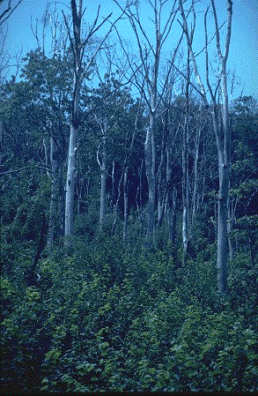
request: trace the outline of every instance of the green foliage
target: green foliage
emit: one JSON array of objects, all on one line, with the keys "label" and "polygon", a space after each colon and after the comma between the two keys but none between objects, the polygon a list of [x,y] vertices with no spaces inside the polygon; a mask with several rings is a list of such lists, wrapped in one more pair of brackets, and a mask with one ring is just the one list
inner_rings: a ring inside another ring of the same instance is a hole
[{"label": "green foliage", "polygon": [[[230,293],[224,303],[217,299],[214,284],[214,262],[188,261],[183,269],[175,269],[171,256],[162,250],[151,254],[143,248],[140,252],[135,252],[124,247],[121,239],[116,236],[89,242],[85,245],[78,244],[76,253],[68,258],[61,250],[55,252],[52,258],[42,259],[38,267],[39,280],[36,286],[17,287],[6,275],[2,280],[2,303],[5,307],[1,316],[3,369],[2,390],[14,389],[14,382],[24,391],[34,390],[68,392],[107,391],[257,391],[257,364],[258,360],[257,339],[257,295],[254,282],[250,289],[253,273],[247,273],[245,282],[241,268],[244,258],[239,256],[231,270]],[[28,376],[34,376],[34,382],[30,381]]]},{"label": "green foliage", "polygon": [[242,316],[234,312],[225,305],[224,309],[218,313],[210,313],[210,310],[204,311],[197,305],[187,307],[186,318],[181,329],[177,342],[171,349],[171,353],[175,355],[176,365],[178,372],[178,378],[183,390],[187,389],[193,391],[238,391],[257,390],[257,371],[256,367],[257,357],[257,335],[250,326],[245,326],[244,321]]}]

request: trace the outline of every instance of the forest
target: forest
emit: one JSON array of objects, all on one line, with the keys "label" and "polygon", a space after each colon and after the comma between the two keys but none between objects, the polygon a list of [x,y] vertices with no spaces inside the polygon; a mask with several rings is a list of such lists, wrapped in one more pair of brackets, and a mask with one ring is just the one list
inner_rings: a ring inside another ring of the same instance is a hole
[{"label": "forest", "polygon": [[[227,68],[234,5],[231,0],[225,2],[226,21],[220,20],[215,0],[203,12],[203,71],[194,46],[198,0],[150,0],[152,35],[143,23],[140,1],[114,2],[118,13],[117,19],[110,15],[100,18],[99,9],[92,23],[88,23],[82,0],[70,0],[68,13],[53,13],[46,9],[42,38],[33,30],[39,46],[23,56],[16,74],[0,80],[0,201],[1,319],[1,393],[88,392],[201,392],[258,392],[258,104],[254,97],[244,95],[229,101],[228,89],[234,77]],[[127,19],[136,44],[132,49],[124,38],[118,22]],[[169,52],[163,50],[176,24],[181,27],[177,42]],[[212,29],[207,27],[207,20],[212,21]],[[7,14],[1,13],[0,24]]]}]

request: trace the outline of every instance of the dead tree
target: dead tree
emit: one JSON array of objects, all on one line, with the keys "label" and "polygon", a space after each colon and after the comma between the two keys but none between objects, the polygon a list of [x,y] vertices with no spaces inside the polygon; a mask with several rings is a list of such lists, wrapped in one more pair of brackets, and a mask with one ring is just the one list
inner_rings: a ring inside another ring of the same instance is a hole
[{"label": "dead tree", "polygon": [[[217,52],[219,60],[220,72],[217,78],[216,88],[212,88],[210,80],[208,47],[209,43],[207,29],[207,16],[209,9],[207,9],[204,17],[205,39],[206,77],[206,91],[198,69],[195,54],[193,50],[191,37],[183,5],[183,1],[179,0],[179,4],[183,23],[182,26],[187,39],[188,48],[190,52],[193,69],[198,80],[199,89],[198,90],[205,104],[212,109],[212,117],[218,156],[219,185],[218,204],[217,244],[217,275],[218,289],[220,293],[225,293],[227,289],[227,246],[228,242],[227,233],[228,207],[229,184],[230,180],[229,172],[230,160],[230,138],[227,83],[227,62],[229,53],[231,34],[233,5],[231,0],[227,0],[227,30],[224,56],[221,49],[220,28],[218,22],[216,7],[213,0],[211,0],[212,11],[214,19],[216,44]],[[222,103],[218,103],[218,92],[221,92]],[[209,92],[211,99],[211,107],[207,98],[207,92]],[[195,19],[194,1],[192,1],[192,10]],[[222,126],[219,119],[222,118]]]}]

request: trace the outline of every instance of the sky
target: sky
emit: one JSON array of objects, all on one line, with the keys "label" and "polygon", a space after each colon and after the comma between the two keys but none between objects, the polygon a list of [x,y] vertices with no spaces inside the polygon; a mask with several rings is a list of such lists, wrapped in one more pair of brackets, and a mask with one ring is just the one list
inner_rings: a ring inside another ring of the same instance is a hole
[{"label": "sky", "polygon": [[[258,99],[258,0],[233,0],[233,13],[232,34],[228,64],[228,70],[236,76],[233,92],[231,92],[231,87],[229,87],[230,95],[230,99],[238,97],[241,95],[248,96],[250,95]],[[19,6],[10,17],[6,23],[1,28],[6,34],[4,51],[13,57],[17,55],[25,56],[27,52],[37,47],[37,42],[32,32],[32,26],[35,32],[36,23],[38,20],[38,32],[39,38],[42,42],[42,19],[45,11],[48,5],[52,11],[57,10],[61,22],[62,18],[61,9],[66,13],[69,13],[70,0],[53,1],[47,0],[23,0]],[[113,11],[113,20],[119,14],[119,10],[115,3],[111,0],[84,0],[84,4],[87,8],[85,15],[85,19],[90,23],[95,17],[98,5],[101,5],[100,14],[101,18]],[[203,23],[203,11],[208,3],[208,0],[201,0],[197,23],[196,35],[194,43],[195,49],[202,48],[203,44],[203,31],[201,27]],[[141,14],[143,18],[143,22],[149,35],[153,34],[152,24],[149,19],[151,9],[148,0],[139,0]],[[215,0],[220,24],[226,19],[226,0]],[[132,41],[133,34],[128,24],[124,21],[120,21],[118,27],[121,35],[127,39]],[[175,38],[180,33],[180,25],[176,20],[173,26]],[[0,5],[0,12],[8,5],[8,0],[3,0]],[[213,22],[210,15],[208,22],[208,28],[213,29]],[[46,34],[46,47],[50,41],[50,34]],[[9,71],[9,75],[16,73],[14,68]],[[203,61],[198,59],[201,70]],[[211,50],[211,55],[215,55],[215,48],[212,54]],[[14,4],[18,0],[12,0]],[[173,2],[168,0],[168,4]],[[124,2],[121,0],[120,5]],[[171,47],[167,48],[168,52]]]}]

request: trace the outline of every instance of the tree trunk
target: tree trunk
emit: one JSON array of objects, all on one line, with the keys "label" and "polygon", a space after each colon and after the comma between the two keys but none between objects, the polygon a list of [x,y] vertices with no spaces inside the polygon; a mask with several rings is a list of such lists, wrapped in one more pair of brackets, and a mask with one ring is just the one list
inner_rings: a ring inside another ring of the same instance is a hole
[{"label": "tree trunk", "polygon": [[174,250],[176,238],[176,219],[177,201],[177,191],[175,187],[173,189],[172,202],[171,215],[169,227],[170,241],[171,241],[173,252]]},{"label": "tree trunk", "polygon": [[[153,11],[153,20],[155,35],[155,43],[151,44],[152,38],[148,36],[148,32],[144,30],[140,16],[138,2],[129,3],[125,13],[129,18],[137,42],[139,53],[139,63],[131,60],[124,49],[124,51],[129,67],[133,73],[133,79],[135,84],[145,99],[149,112],[149,125],[146,132],[145,149],[145,157],[146,175],[148,183],[148,214],[147,237],[147,244],[149,248],[153,247],[155,228],[155,155],[154,130],[154,123],[157,116],[157,110],[162,98],[164,95],[165,88],[169,82],[169,77],[179,44],[174,52],[172,60],[165,77],[165,81],[161,90],[159,90],[161,81],[159,81],[160,73],[161,49],[170,32],[177,13],[176,6],[177,1],[172,2],[172,6],[169,12],[163,8],[166,2],[154,0],[149,2]],[[166,15],[165,21],[163,24],[161,16],[163,10]],[[120,7],[118,0],[114,0],[116,4]]]},{"label": "tree trunk", "polygon": [[143,215],[142,206],[143,208],[142,201],[142,182],[143,164],[143,160],[141,160],[141,165],[139,169],[138,168],[139,182],[139,186],[138,186],[135,198],[136,207],[137,207],[138,218],[140,222],[141,226],[141,233],[143,230]]},{"label": "tree trunk", "polygon": [[72,113],[70,125],[70,131],[67,166],[66,188],[65,205],[65,230],[66,244],[71,246],[72,244],[71,238],[73,234],[73,223],[74,201],[75,168],[76,151],[77,141],[77,135],[79,127],[79,121],[78,117],[80,92],[83,76],[81,65],[82,64],[81,53],[81,29],[82,7],[82,0],[79,1],[78,11],[75,0],[71,0],[73,23],[74,41],[71,40],[71,44],[73,49],[74,59],[74,81],[73,94]]},{"label": "tree trunk", "polygon": [[106,124],[105,124],[102,129],[102,143],[101,160],[98,159],[99,164],[100,168],[101,185],[100,188],[100,212],[99,217],[100,231],[104,230],[103,229],[104,222],[105,216],[105,211],[106,191],[106,181],[107,177],[106,160],[106,128],[107,130]]},{"label": "tree trunk", "polygon": [[230,261],[232,261],[235,255],[235,245],[231,234],[235,226],[235,218],[233,204],[233,200],[229,198],[228,207],[228,231],[227,229],[228,234],[228,238],[229,254]]},{"label": "tree trunk", "polygon": [[201,127],[199,127],[196,136],[195,145],[195,149],[194,168],[194,182],[192,200],[192,212],[191,229],[193,229],[195,222],[197,214],[199,204],[198,189],[198,171],[199,151],[200,145]]},{"label": "tree trunk", "polygon": [[51,175],[51,195],[49,215],[49,222],[48,231],[47,246],[49,251],[51,251],[54,243],[54,231],[57,217],[56,216],[57,211],[58,189],[58,163],[57,159],[58,149],[53,137],[50,137],[50,153]]},{"label": "tree trunk", "polygon": [[81,37],[81,25],[83,13],[82,4],[83,0],[78,0],[78,5],[76,4],[76,0],[71,0],[72,19],[73,29],[73,37],[72,37],[68,21],[65,17],[64,17],[70,40],[74,59],[74,80],[73,93],[72,110],[70,128],[70,135],[68,153],[67,175],[66,182],[65,216],[65,237],[68,238],[65,244],[72,245],[71,238],[73,234],[73,217],[75,173],[75,164],[76,142],[80,123],[79,118],[79,108],[80,92],[83,79],[96,56],[110,32],[114,24],[112,24],[106,35],[97,47],[94,54],[88,61],[87,65],[82,69],[83,56],[86,45],[88,44],[93,34],[97,32],[100,27],[108,20],[111,14],[100,23],[97,26],[98,14],[93,24],[89,30],[87,37],[82,44]]},{"label": "tree trunk", "polygon": [[70,134],[68,154],[67,174],[66,183],[65,207],[65,237],[71,237],[73,234],[73,223],[74,201],[74,194],[75,172],[76,145],[77,135],[77,130],[71,122],[70,129]]},{"label": "tree trunk", "polygon": [[104,161],[101,168],[101,181],[100,200],[100,229],[102,232],[103,228],[105,215],[105,205],[106,187],[106,169]]},{"label": "tree trunk", "polygon": [[59,235],[62,236],[64,235],[65,225],[65,184],[63,178],[64,168],[64,164],[62,163],[61,162],[58,174],[59,182],[59,217],[60,221],[59,226]]},{"label": "tree trunk", "polygon": [[147,238],[147,243],[150,248],[153,246],[153,242],[155,229],[155,150],[154,135],[154,131],[153,129],[154,117],[152,113],[150,116],[150,122],[147,133],[146,137],[145,146],[145,159],[146,173],[148,184],[148,215]]},{"label": "tree trunk", "polygon": [[115,193],[115,161],[112,161],[112,193],[111,197],[112,203],[112,208],[114,212],[116,208],[115,209],[116,204]]},{"label": "tree trunk", "polygon": [[[190,50],[188,46],[187,65],[187,75],[185,97],[186,101],[185,114],[185,119],[183,129],[183,138],[182,161],[182,171],[183,175],[182,186],[183,210],[182,229],[183,242],[184,258],[186,253],[188,252],[190,240],[191,217],[190,214],[190,199],[189,195],[190,193],[189,170],[189,110],[190,100],[189,96],[190,80]],[[191,39],[192,42],[192,36]]]},{"label": "tree trunk", "polygon": [[[218,57],[221,65],[220,74],[216,90],[212,90],[209,77],[209,68],[208,43],[209,45],[207,26],[207,16],[209,8],[207,8],[204,19],[205,37],[206,79],[207,87],[212,99],[213,107],[212,115],[218,155],[219,185],[218,212],[217,251],[217,271],[218,289],[220,293],[225,293],[227,289],[227,216],[228,212],[227,207],[228,203],[229,181],[230,135],[229,131],[228,112],[227,74],[226,67],[229,51],[231,35],[232,17],[232,0],[227,0],[227,11],[228,15],[227,26],[227,33],[225,43],[225,52],[223,56],[221,49],[220,30],[217,17],[217,13],[214,0],[211,1],[215,26],[216,44]],[[183,29],[186,36],[195,74],[198,79],[199,91],[205,104],[208,104],[205,90],[197,67],[196,58],[192,46],[192,32],[190,36],[186,18],[183,6],[183,1],[179,0],[179,4],[183,21]],[[217,89],[220,85],[221,89],[222,97],[222,129],[221,131],[218,113],[220,110],[216,101]],[[193,7],[194,22],[196,18],[195,12]]]},{"label": "tree trunk", "polygon": [[124,183],[123,187],[124,197],[124,215],[123,232],[123,241],[126,242],[127,233],[127,229],[128,211],[128,167],[126,167],[124,173]]},{"label": "tree trunk", "polygon": [[189,172],[188,149],[188,131],[187,120],[183,130],[183,139],[182,162],[182,168],[183,174],[182,187],[183,209],[182,228],[183,244],[183,248],[185,254],[188,250],[189,239],[190,231],[189,233],[190,223],[190,214],[189,191]]},{"label": "tree trunk", "polygon": [[[227,0],[228,8],[228,19],[227,32],[224,56],[222,55],[220,41],[219,28],[214,0],[211,0],[216,30],[216,42],[218,55],[221,63],[221,74],[222,106],[222,121],[223,145],[221,144],[218,133],[216,139],[218,152],[219,168],[219,189],[218,212],[218,243],[217,252],[218,288],[221,293],[225,293],[227,290],[227,248],[228,238],[227,231],[228,209],[228,198],[230,177],[229,176],[230,154],[230,140],[228,102],[227,81],[227,74],[226,67],[229,51],[231,34],[232,14],[232,0]],[[215,133],[218,132],[218,128],[215,128]]]},{"label": "tree trunk", "polygon": [[228,169],[227,165],[222,162],[220,157],[219,164],[219,171],[220,175],[219,182],[220,186],[219,186],[218,209],[218,217],[217,256],[217,272],[218,288],[220,292],[224,293],[227,289],[227,233],[227,226],[228,212],[227,208],[228,198],[228,192],[229,178]]},{"label": "tree trunk", "polygon": [[[170,177],[170,170],[168,166],[168,150],[167,146],[168,130],[168,111],[166,111],[164,121],[162,118],[163,125],[162,144],[160,158],[157,173],[157,223],[158,227],[160,227],[162,223],[163,216],[166,209],[167,201],[168,193],[167,195],[168,189],[168,184]],[[166,173],[166,180],[165,187],[162,193],[162,171],[165,158],[167,154]]]}]

